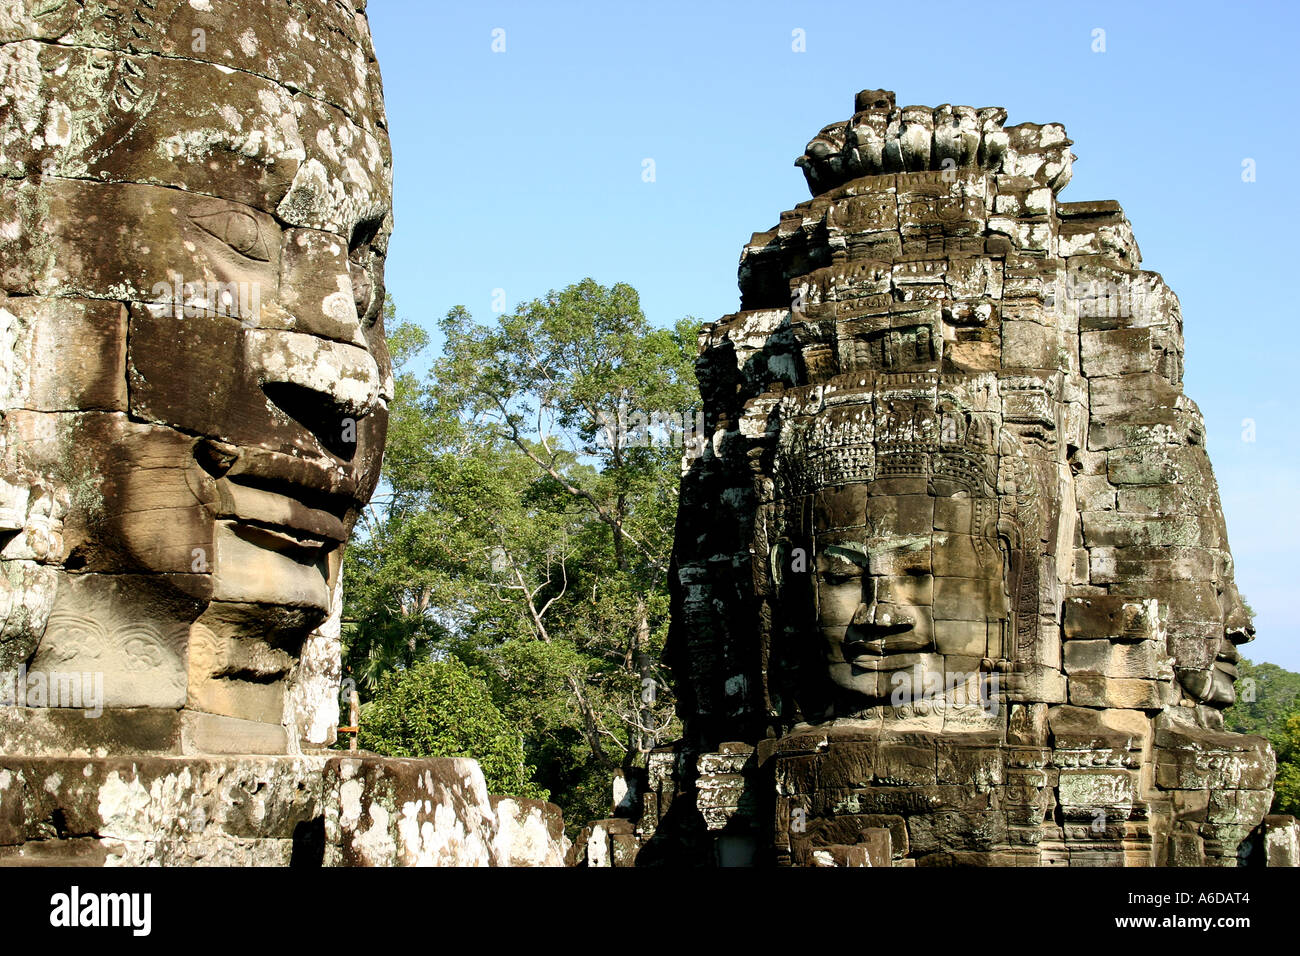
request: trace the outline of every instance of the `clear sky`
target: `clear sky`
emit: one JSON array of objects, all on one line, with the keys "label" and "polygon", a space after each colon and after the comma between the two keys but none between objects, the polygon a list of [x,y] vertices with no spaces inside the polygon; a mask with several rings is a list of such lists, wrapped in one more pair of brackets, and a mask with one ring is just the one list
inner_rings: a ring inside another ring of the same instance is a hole
[{"label": "clear sky", "polygon": [[[1257,612],[1258,638],[1245,654],[1300,671],[1295,558],[1300,532],[1300,441],[1294,412],[1300,379],[1293,343],[1297,318],[1293,234],[1300,224],[1296,169],[1300,149],[1297,107],[1300,13],[1289,3],[874,3],[856,2],[450,3],[437,0],[370,0],[369,13],[384,81],[395,158],[397,230],[388,256],[387,283],[402,317],[429,327],[457,303],[486,321],[499,288],[508,307],[587,277],[637,287],[649,319],[663,325],[687,315],[709,321],[739,308],[735,269],[743,242],[809,195],[793,160],[822,126],[848,118],[860,88],[894,89],[900,104],[1005,106],[1009,122],[1063,122],[1079,157],[1064,200],[1118,199],[1132,221],[1147,268],[1161,273],[1180,297],[1185,321],[1187,392],[1203,409],[1242,592]],[[1242,182],[1245,159],[1254,160],[1255,182]],[[642,180],[645,159],[654,160],[654,183]]]}]

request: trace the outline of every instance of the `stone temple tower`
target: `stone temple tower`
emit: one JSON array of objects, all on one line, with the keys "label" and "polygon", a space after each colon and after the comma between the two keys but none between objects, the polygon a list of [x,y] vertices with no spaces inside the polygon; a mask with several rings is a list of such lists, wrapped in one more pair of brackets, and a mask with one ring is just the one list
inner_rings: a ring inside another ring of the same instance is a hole
[{"label": "stone temple tower", "polygon": [[640,821],[641,863],[680,860],[793,865],[1226,865],[1295,862],[1295,823],[1268,816],[1275,759],[1264,739],[1224,731],[1222,711],[1233,702],[1237,647],[1254,633],[1239,593],[1199,409],[1182,391],[1183,329],[1178,299],[1158,274],[1144,270],[1130,224],[1115,201],[1060,202],[1071,173],[1071,142],[1060,124],[1006,126],[1003,108],[897,106],[890,91],[860,92],[851,119],[823,128],[797,161],[813,194],[744,246],[739,271],[742,310],[702,329],[697,366],[710,442],[684,474],[674,566],[674,621],[669,647],[686,733],[678,747],[652,755]]}]

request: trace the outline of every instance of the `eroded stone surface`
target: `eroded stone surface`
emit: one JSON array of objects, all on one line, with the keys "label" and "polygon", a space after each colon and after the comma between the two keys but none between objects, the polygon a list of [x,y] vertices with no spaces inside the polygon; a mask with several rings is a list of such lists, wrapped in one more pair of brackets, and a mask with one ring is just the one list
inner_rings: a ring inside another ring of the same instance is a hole
[{"label": "eroded stone surface", "polygon": [[556,806],[539,802],[489,797],[477,762],[465,759],[399,760],[372,756],[315,756],[74,758],[0,756],[0,864],[89,863],[97,865],[346,866],[560,866],[568,849]]}]

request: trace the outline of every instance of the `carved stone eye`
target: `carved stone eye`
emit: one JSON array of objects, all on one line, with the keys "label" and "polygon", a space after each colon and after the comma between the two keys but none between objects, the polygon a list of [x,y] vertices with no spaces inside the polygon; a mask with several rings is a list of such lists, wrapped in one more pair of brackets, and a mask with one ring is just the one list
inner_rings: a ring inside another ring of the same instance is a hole
[{"label": "carved stone eye", "polygon": [[354,260],[349,262],[350,276],[354,292],[354,299],[357,315],[368,324],[373,321],[373,316],[369,315],[374,296],[374,285],[369,269],[363,264]]},{"label": "carved stone eye", "polygon": [[255,217],[249,213],[237,209],[221,208],[192,212],[189,218],[201,229],[219,239],[235,251],[248,258],[265,262],[270,260],[269,246]]},{"label": "carved stone eye", "polygon": [[381,311],[383,294],[382,279],[382,255],[371,247],[383,224],[381,217],[358,222],[353,228],[349,244],[349,270],[353,287],[356,311],[365,326],[372,326],[377,320]]}]

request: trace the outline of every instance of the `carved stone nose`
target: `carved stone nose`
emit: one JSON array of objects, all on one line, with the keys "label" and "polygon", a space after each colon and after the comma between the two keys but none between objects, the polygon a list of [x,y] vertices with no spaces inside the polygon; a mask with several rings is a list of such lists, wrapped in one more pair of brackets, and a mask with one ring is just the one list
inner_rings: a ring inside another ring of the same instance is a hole
[{"label": "carved stone nose", "polygon": [[873,581],[865,586],[869,592],[867,599],[857,607],[851,619],[850,627],[862,631],[885,630],[904,630],[915,626],[915,618],[902,607],[886,602],[877,601],[877,587]]},{"label": "carved stone nose", "polygon": [[246,346],[251,366],[258,369],[264,384],[278,383],[317,393],[322,401],[355,418],[363,418],[374,409],[379,398],[381,383],[378,365],[373,357],[363,349],[300,333],[256,329],[247,335]]},{"label": "carved stone nose", "polygon": [[352,275],[353,270],[348,258],[346,244],[333,234],[307,229],[291,229],[285,231],[282,247],[279,304],[283,311],[275,320],[286,328],[364,347],[366,342],[361,330]]},{"label": "carved stone nose", "polygon": [[325,449],[337,457],[350,462],[356,452],[356,425],[379,405],[383,383],[376,360],[364,349],[302,333],[273,330],[252,330],[245,339],[249,367],[257,369],[262,391],[280,411],[307,429]]},{"label": "carved stone nose", "polygon": [[862,583],[864,600],[855,610],[851,620],[851,626],[859,628],[869,628],[875,624],[876,618],[876,597],[877,591],[876,582],[874,578],[864,574]]}]

